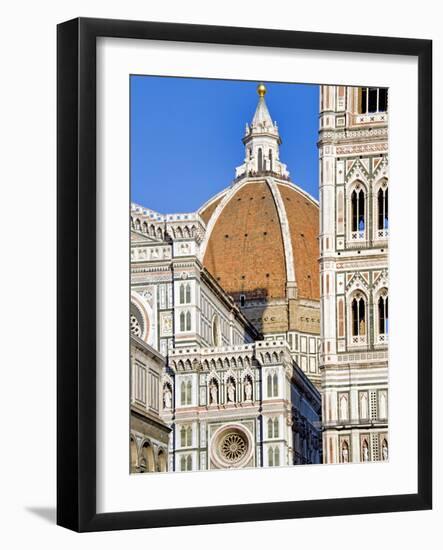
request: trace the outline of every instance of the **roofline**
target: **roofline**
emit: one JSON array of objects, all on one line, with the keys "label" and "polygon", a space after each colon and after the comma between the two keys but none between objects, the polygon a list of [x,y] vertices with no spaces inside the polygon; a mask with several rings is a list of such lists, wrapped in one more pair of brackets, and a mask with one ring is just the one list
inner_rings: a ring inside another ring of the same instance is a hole
[{"label": "roofline", "polygon": [[200,214],[214,202],[218,199],[224,194],[229,191],[229,190],[232,186],[232,182],[229,186],[220,191],[205,202],[197,211]]},{"label": "roofline", "polygon": [[278,178],[273,178],[277,180],[279,184],[286,185],[302,194],[303,195],[310,200],[313,204],[319,208],[319,201],[298,185],[291,181],[287,182],[289,181],[278,180]]}]

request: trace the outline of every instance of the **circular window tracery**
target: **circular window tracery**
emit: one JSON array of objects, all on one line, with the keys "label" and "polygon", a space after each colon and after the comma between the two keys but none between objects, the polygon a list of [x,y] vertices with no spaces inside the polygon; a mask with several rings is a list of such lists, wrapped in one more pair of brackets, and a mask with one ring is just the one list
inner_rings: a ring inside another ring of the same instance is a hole
[{"label": "circular window tracery", "polygon": [[142,333],[142,329],[140,324],[138,320],[135,315],[132,314],[130,317],[130,326],[131,334],[135,335],[136,336],[141,337]]},{"label": "circular window tracery", "polygon": [[132,336],[135,336],[148,341],[149,333],[149,319],[145,316],[143,314],[139,306],[138,306],[131,300],[130,311],[130,331]]},{"label": "circular window tracery", "polygon": [[210,452],[211,460],[216,468],[240,468],[245,466],[250,463],[253,455],[253,440],[251,434],[243,425],[237,424],[231,424],[229,425],[221,426],[213,435],[210,446]]},{"label": "circular window tracery", "polygon": [[248,449],[248,443],[245,437],[241,434],[237,432],[232,432],[227,434],[222,438],[220,446],[220,452],[224,459],[229,462],[233,464],[241,460],[245,455]]}]

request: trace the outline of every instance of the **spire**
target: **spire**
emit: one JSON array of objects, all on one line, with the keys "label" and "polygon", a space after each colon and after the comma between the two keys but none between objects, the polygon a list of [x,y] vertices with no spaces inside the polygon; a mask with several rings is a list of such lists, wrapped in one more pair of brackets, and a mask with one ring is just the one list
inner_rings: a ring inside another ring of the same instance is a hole
[{"label": "spire", "polygon": [[263,129],[270,128],[274,126],[268,109],[264,97],[267,91],[265,86],[262,82],[257,88],[257,92],[259,96],[259,100],[252,122],[251,126]]},{"label": "spire", "polygon": [[281,142],[277,123],[272,121],[268,108],[265,101],[265,96],[267,92],[266,86],[261,82],[257,88],[259,99],[254,116],[250,125],[246,124],[245,134],[242,140],[245,146],[245,159],[244,164],[236,168],[236,178],[251,175],[273,175],[285,179],[289,179],[289,173],[286,168],[286,166],[279,161],[279,146]]}]

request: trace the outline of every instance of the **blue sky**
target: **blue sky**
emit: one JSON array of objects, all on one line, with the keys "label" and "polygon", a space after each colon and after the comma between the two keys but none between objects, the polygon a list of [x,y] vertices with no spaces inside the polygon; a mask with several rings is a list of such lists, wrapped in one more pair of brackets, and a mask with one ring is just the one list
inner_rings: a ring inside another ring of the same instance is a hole
[{"label": "blue sky", "polygon": [[[131,200],[161,213],[194,212],[211,197],[229,185],[234,177],[235,169],[244,160],[244,147],[241,141],[246,123],[251,121],[257,104],[256,82],[141,76],[133,75],[131,79]],[[288,165],[292,181],[318,199],[318,160],[316,143],[318,128],[318,85],[267,83],[266,101],[272,118],[277,121],[283,142],[280,148],[280,160]]]}]

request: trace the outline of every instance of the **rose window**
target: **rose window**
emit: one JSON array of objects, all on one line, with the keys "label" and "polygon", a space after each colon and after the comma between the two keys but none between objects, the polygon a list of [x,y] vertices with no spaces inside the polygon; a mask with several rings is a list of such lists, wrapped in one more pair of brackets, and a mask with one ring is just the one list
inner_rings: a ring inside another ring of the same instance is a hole
[{"label": "rose window", "polygon": [[220,451],[222,456],[226,461],[230,463],[234,463],[242,459],[246,453],[248,448],[248,444],[246,439],[242,435],[238,433],[229,433],[224,436],[220,444]]},{"label": "rose window", "polygon": [[130,318],[130,326],[131,334],[132,334],[138,337],[141,337],[142,333],[141,325],[135,315],[131,315]]}]

